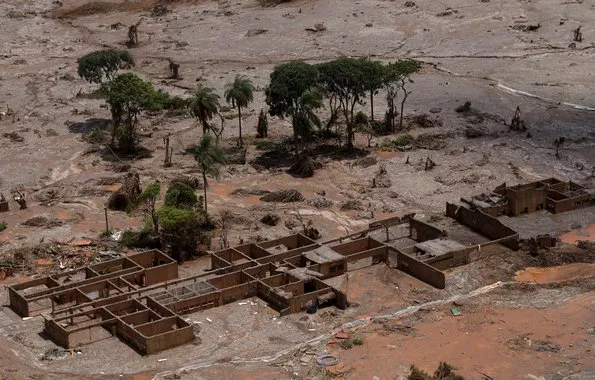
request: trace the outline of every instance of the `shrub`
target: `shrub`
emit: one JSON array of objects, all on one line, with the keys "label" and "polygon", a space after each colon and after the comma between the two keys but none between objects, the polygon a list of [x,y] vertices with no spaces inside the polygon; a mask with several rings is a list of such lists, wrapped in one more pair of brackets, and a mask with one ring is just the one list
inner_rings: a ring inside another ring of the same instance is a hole
[{"label": "shrub", "polygon": [[415,141],[413,137],[412,136],[407,134],[407,135],[400,136],[396,138],[393,142],[393,145],[397,147],[401,147],[412,144]]},{"label": "shrub", "polygon": [[6,222],[0,222],[0,232],[1,232],[7,229],[8,226]]},{"label": "shrub", "polygon": [[355,125],[366,125],[368,122],[368,116],[362,111],[358,111],[354,117],[354,121]]},{"label": "shrub", "polygon": [[97,144],[101,143],[105,141],[105,133],[103,129],[97,127],[87,133],[85,137],[86,141],[92,144]]},{"label": "shrub", "polygon": [[165,199],[164,205],[173,207],[178,208],[186,208],[190,209],[195,207],[198,203],[198,199],[196,195],[194,190],[189,186],[183,183],[179,182],[173,182],[169,187],[166,194]]}]

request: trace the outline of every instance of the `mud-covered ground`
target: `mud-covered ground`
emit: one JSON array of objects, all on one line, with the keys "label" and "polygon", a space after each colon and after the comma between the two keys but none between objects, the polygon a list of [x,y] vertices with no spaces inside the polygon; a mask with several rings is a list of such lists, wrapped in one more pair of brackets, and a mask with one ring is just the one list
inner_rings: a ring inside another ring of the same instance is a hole
[{"label": "mud-covered ground", "polygon": [[[121,159],[140,173],[142,185],[154,180],[165,182],[181,173],[199,176],[195,161],[185,150],[195,144],[201,132],[194,120],[160,116],[141,116],[141,144],[151,152],[148,156],[131,160],[118,157],[104,146],[90,144],[82,138],[110,117],[103,101],[85,96],[96,88],[77,77],[76,58],[103,47],[125,48],[127,26],[140,20],[140,45],[130,50],[137,63],[134,71],[167,92],[184,96],[199,83],[214,86],[222,96],[224,85],[239,73],[252,78],[258,91],[243,120],[249,163],[263,155],[254,142],[256,119],[264,103],[263,91],[274,65],[296,59],[319,62],[343,55],[369,57],[386,61],[409,57],[425,62],[423,70],[414,79],[404,113],[409,116],[428,114],[431,120],[442,122],[426,129],[410,123],[408,133],[426,143],[408,152],[384,152],[376,147],[396,136],[376,137],[365,153],[378,162],[365,168],[356,161],[361,157],[337,156],[322,150],[317,158],[323,165],[312,178],[300,179],[286,174],[286,160],[276,160],[267,170],[257,165],[228,165],[217,182],[213,179],[208,191],[209,211],[216,215],[225,208],[234,214],[229,243],[287,235],[302,228],[299,219],[311,220],[325,240],[364,228],[371,220],[410,212],[436,217],[443,214],[445,202],[479,193],[504,183],[514,184],[553,176],[593,187],[595,104],[594,89],[595,5],[588,1],[418,1],[410,8],[401,1],[296,1],[264,8],[255,0],[223,1],[170,1],[168,14],[152,17],[152,0],[97,2],[81,0],[4,1],[0,4],[0,112],[0,190],[9,199],[10,190],[21,185],[28,199],[28,210],[20,210],[10,198],[10,212],[0,214],[9,227],[0,234],[0,250],[3,264],[17,249],[41,245],[27,265],[2,282],[23,281],[38,273],[76,266],[98,258],[98,251],[113,249],[113,245],[82,247],[65,243],[97,238],[104,228],[104,203],[122,180]],[[403,274],[376,267],[355,271],[348,283],[357,306],[337,315],[317,315],[304,322],[299,315],[274,320],[259,306],[245,305],[188,316],[201,321],[201,344],[167,351],[160,363],[157,357],[141,358],[123,343],[108,339],[69,357],[47,361],[38,359],[55,344],[39,335],[41,319],[22,321],[6,308],[0,314],[1,332],[11,344],[0,348],[3,377],[19,379],[28,376],[65,378],[129,376],[138,372],[157,373],[208,361],[209,368],[187,371],[183,378],[280,378],[326,376],[309,361],[300,362],[303,352],[289,365],[239,361],[234,365],[213,362],[260,357],[283,351],[351,319],[391,311],[515,278],[513,273],[526,267],[545,265],[542,258],[513,257],[514,253],[503,253],[448,272],[446,293],[441,293]],[[448,309],[429,310],[417,329],[422,337],[378,333],[378,326],[365,333],[364,345],[341,353],[345,378],[399,378],[413,361],[428,370],[448,359],[470,378],[480,378],[479,370],[495,378],[521,378],[529,373],[549,379],[594,369],[592,335],[585,335],[593,318],[592,281],[581,285],[566,282],[552,289],[501,291],[494,294],[511,294],[508,303],[489,306],[491,294],[482,305],[465,310],[462,318],[450,317]],[[534,224],[537,233],[563,234],[567,243],[593,238],[594,210],[583,210],[577,214],[553,218],[537,214],[510,221],[529,236]],[[231,195],[237,189],[298,189],[307,200],[293,204],[267,204],[256,198]],[[505,342],[515,335],[531,333],[539,340],[554,341],[563,348],[557,352],[514,351]],[[143,216],[109,211],[110,227],[118,231],[143,225]],[[269,129],[270,141],[291,136],[290,123],[272,118]],[[509,132],[507,125],[519,105],[529,132]],[[174,151],[172,168],[163,168],[163,137],[170,134]],[[372,189],[372,179],[381,164],[386,168],[391,186]],[[225,122],[226,145],[234,146],[238,120],[231,115]],[[557,336],[536,321],[558,319],[566,324]],[[181,81],[168,79],[168,58],[181,63]],[[526,295],[535,292],[556,302],[536,307]],[[273,228],[258,222],[267,213],[279,214],[281,222]],[[381,92],[375,100],[375,116],[382,119],[386,105]],[[466,116],[456,113],[454,109],[468,99],[475,110]],[[583,41],[570,48],[574,29],[582,25]],[[197,273],[202,264],[183,264],[182,273]],[[323,196],[333,204],[324,210],[313,206]],[[345,210],[343,206],[346,201],[359,201],[359,210]],[[304,30],[322,22],[327,29],[318,33]],[[422,163],[429,157],[438,165],[426,172]],[[524,33],[519,25],[538,25],[538,30]],[[565,143],[556,151],[552,141],[565,136]],[[358,136],[358,147],[366,148],[365,136]],[[326,348],[321,345],[307,349],[318,354]],[[213,249],[218,249],[218,236],[213,237]],[[480,135],[469,139],[471,128]],[[203,322],[207,315],[217,323]]]}]

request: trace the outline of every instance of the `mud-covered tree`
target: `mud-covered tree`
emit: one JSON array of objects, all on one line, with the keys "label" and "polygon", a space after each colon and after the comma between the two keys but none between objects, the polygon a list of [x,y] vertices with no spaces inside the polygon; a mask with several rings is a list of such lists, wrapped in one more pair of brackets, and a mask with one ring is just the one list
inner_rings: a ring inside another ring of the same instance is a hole
[{"label": "mud-covered tree", "polygon": [[112,141],[112,146],[117,133],[119,142],[118,146],[123,151],[129,153],[135,151],[136,147],[136,126],[138,121],[138,117],[143,110],[151,109],[155,109],[155,91],[151,83],[145,81],[132,73],[128,73],[119,75],[109,82],[105,83],[102,87],[102,91],[106,94],[106,101],[109,105],[113,120]]},{"label": "mud-covered tree", "polygon": [[258,120],[257,131],[257,137],[260,138],[266,138],[268,135],[268,120],[266,112],[262,109],[261,109]]},{"label": "mud-covered tree", "polygon": [[204,209],[207,213],[207,189],[208,185],[207,178],[207,174],[218,179],[220,172],[220,166],[226,163],[225,152],[214,142],[212,134],[204,134],[195,150],[195,158],[200,168],[203,177],[204,199]]},{"label": "mud-covered tree", "polygon": [[375,121],[374,116],[374,97],[383,86],[383,77],[384,71],[382,63],[379,61],[373,61],[369,59],[363,62],[363,67],[366,74],[366,86],[367,90],[370,94],[370,119],[373,123]]},{"label": "mud-covered tree", "polygon": [[398,129],[402,129],[403,121],[403,112],[405,103],[412,90],[408,90],[408,85],[414,83],[410,76],[420,70],[421,66],[421,62],[409,59],[388,63],[384,68],[383,73],[383,81],[386,92],[386,98],[388,106],[387,117],[392,128],[395,132],[395,119],[397,114],[396,107],[396,102],[399,92],[402,92],[402,97],[400,105],[400,113]]},{"label": "mud-covered tree", "polygon": [[289,118],[292,124],[296,149],[296,157],[300,157],[302,145],[299,140],[306,141],[308,136],[302,136],[307,130],[308,118],[312,121],[311,117],[317,109],[322,106],[321,98],[320,94],[315,91],[318,81],[318,71],[317,67],[300,61],[295,61],[277,66],[270,75],[270,85],[265,89],[266,102],[269,107],[269,115],[284,118]]},{"label": "mud-covered tree", "polygon": [[362,104],[369,87],[367,76],[367,60],[363,59],[343,58],[339,58],[319,65],[320,81],[324,86],[328,94],[333,94],[338,100],[346,121],[347,127],[347,146],[352,149],[354,138],[354,110],[356,104]]},{"label": "mud-covered tree", "polygon": [[225,95],[226,102],[238,110],[239,135],[238,144],[241,148],[243,146],[242,131],[242,118],[241,109],[247,107],[253,100],[254,85],[251,80],[245,76],[237,75],[236,76],[233,82],[226,85]]},{"label": "mud-covered tree", "polygon": [[159,226],[158,222],[156,206],[156,202],[160,195],[161,187],[158,182],[153,182],[146,187],[137,199],[135,203],[133,204],[133,208],[142,208],[144,213],[151,218],[151,220],[153,227],[153,231],[158,234],[159,230]]},{"label": "mud-covered tree", "polygon": [[134,61],[132,55],[126,51],[111,49],[105,49],[92,52],[85,55],[78,59],[78,75],[91,83],[101,84],[105,81],[109,81],[113,79],[117,72],[121,69],[128,69],[134,66]]},{"label": "mud-covered tree", "polygon": [[199,85],[189,102],[190,113],[201,123],[203,130],[203,134],[206,134],[210,129],[209,121],[217,114],[220,107],[219,99],[220,98],[213,88],[205,86]]}]

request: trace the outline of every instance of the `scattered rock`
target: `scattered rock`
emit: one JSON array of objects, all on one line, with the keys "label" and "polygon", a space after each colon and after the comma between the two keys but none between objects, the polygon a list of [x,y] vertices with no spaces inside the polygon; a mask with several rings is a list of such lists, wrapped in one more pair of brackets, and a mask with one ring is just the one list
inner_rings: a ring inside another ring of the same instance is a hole
[{"label": "scattered rock", "polygon": [[324,23],[318,23],[313,26],[315,27],[311,27],[304,29],[307,31],[313,32],[316,33],[326,31],[327,29]]},{"label": "scattered rock", "polygon": [[416,3],[412,1],[406,1],[404,4],[405,7],[416,7]]},{"label": "scattered rock", "polygon": [[298,190],[289,189],[291,190],[282,190],[268,193],[260,198],[261,201],[266,202],[278,202],[282,203],[297,202],[305,200],[303,196]]},{"label": "scattered rock", "polygon": [[251,29],[247,31],[245,35],[247,37],[251,37],[262,34],[266,33],[269,31],[266,29]]},{"label": "scattered rock", "polygon": [[367,156],[365,157],[364,157],[354,161],[354,164],[357,166],[364,168],[377,164],[377,162],[378,162],[376,158],[371,156]]},{"label": "scattered rock", "polygon": [[306,156],[301,156],[287,171],[288,173],[296,177],[304,178],[313,177],[315,170],[321,168],[322,166],[320,163],[316,162],[310,158]]},{"label": "scattered rock", "polygon": [[373,24],[371,23],[366,23],[365,26],[368,27],[373,27]]},{"label": "scattered rock", "polygon": [[280,218],[278,215],[272,214],[266,214],[261,220],[262,223],[266,225],[272,226],[276,226],[280,220]]},{"label": "scattered rock", "polygon": [[446,140],[448,136],[444,134],[421,134],[416,138],[415,142],[415,146],[418,148],[432,150],[439,150],[445,148],[447,144]]},{"label": "scattered rock", "polygon": [[415,127],[424,128],[442,127],[443,125],[442,121],[436,118],[431,118],[428,114],[422,113],[424,114],[415,115],[406,117],[407,122],[410,129]]},{"label": "scattered rock", "polygon": [[11,132],[9,133],[4,133],[3,136],[4,138],[8,138],[9,139],[13,142],[24,142],[24,138],[21,136],[16,132]]},{"label": "scattered rock", "polygon": [[170,12],[164,4],[159,4],[159,3],[154,6],[152,11],[151,14],[152,16],[157,17],[165,15]]},{"label": "scattered rock", "polygon": [[464,133],[466,138],[477,138],[486,136],[487,134],[485,130],[481,128],[468,126],[470,127],[466,128]]},{"label": "scattered rock", "polygon": [[364,207],[360,201],[355,199],[353,200],[349,200],[345,202],[343,202],[340,208],[343,211],[348,211],[352,210],[363,211]]},{"label": "scattered rock", "polygon": [[332,201],[322,197],[314,197],[316,198],[311,198],[307,199],[306,203],[310,206],[320,209],[323,209],[332,207],[334,203]]},{"label": "scattered rock", "polygon": [[434,114],[439,113],[443,110],[440,108],[433,108],[429,110],[429,112]]},{"label": "scattered rock", "polygon": [[42,216],[38,216],[28,219],[21,224],[27,226],[32,227],[38,227],[51,228],[60,226],[63,224],[60,220],[54,219],[50,219],[46,217]]}]

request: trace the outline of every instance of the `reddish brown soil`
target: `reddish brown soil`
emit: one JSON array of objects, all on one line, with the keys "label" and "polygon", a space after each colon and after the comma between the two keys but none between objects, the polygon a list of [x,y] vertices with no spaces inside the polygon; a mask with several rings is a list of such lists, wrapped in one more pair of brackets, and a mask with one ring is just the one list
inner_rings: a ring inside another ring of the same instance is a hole
[{"label": "reddish brown soil", "polygon": [[[493,309],[488,307],[477,310],[468,310],[465,304],[461,307],[462,317],[453,317],[448,308],[437,310],[439,321],[414,324],[415,333],[409,336],[384,330],[381,325],[373,324],[359,334],[364,340],[364,344],[347,350],[329,344],[329,352],[341,358],[341,364],[331,369],[331,373],[350,372],[345,378],[356,379],[370,379],[376,376],[382,379],[392,379],[406,373],[410,365],[415,364],[426,371],[433,371],[442,360],[456,365],[460,374],[471,379],[481,378],[481,372],[497,378],[508,379],[524,378],[527,374],[541,375],[554,372],[555,368],[562,367],[569,370],[595,367],[595,358],[591,352],[593,339],[587,332],[595,318],[595,312],[592,307],[595,295],[589,294],[557,307],[545,309],[528,308],[518,309]],[[533,341],[541,340],[560,345],[560,352],[538,352],[528,347],[516,347],[510,343],[522,336]]]}]

